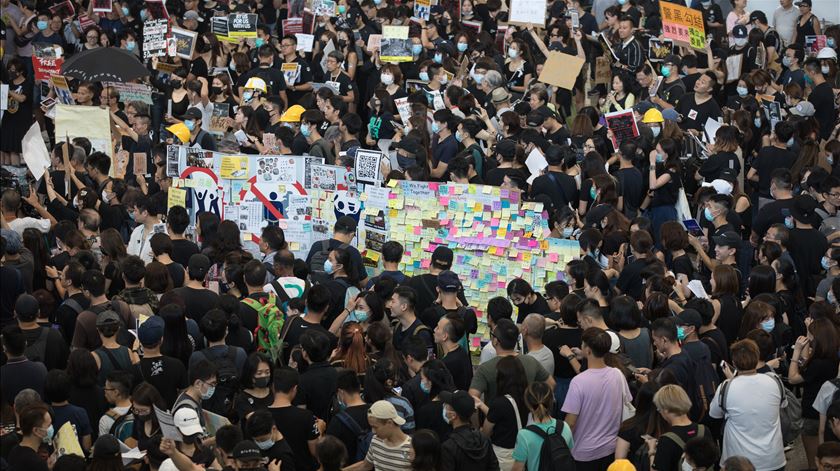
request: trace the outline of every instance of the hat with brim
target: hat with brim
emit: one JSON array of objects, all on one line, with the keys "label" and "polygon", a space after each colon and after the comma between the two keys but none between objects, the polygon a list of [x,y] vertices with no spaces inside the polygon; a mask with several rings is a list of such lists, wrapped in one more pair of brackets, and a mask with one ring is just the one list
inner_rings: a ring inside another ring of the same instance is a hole
[{"label": "hat with brim", "polygon": [[805,194],[807,195],[799,195],[795,197],[791,209],[791,214],[794,219],[804,224],[808,224],[818,228],[822,221],[820,216],[816,213],[819,203],[812,196]]},{"label": "hat with brim", "polygon": [[176,137],[184,144],[189,142],[191,133],[184,123],[176,123],[166,128],[166,130],[173,134]]},{"label": "hat with brim", "polygon": [[713,236],[713,240],[717,246],[733,248],[737,249],[741,244],[742,240],[740,236],[736,233],[732,231],[728,231],[718,236]]},{"label": "hat with brim", "polygon": [[189,407],[182,407],[176,411],[173,417],[174,424],[183,436],[191,436],[204,433],[196,410]]},{"label": "hat with brim", "polygon": [[379,420],[392,421],[398,425],[405,425],[405,419],[399,416],[393,404],[385,400],[380,400],[372,404],[368,410],[368,416]]}]

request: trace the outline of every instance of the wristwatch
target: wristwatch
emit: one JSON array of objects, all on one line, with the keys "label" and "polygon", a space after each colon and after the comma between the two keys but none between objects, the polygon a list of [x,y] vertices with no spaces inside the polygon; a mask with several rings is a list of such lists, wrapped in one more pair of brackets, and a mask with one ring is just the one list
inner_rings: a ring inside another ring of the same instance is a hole
[{"label": "wristwatch", "polygon": [[571,361],[575,359],[577,357],[573,354],[571,354],[566,357],[568,361]]}]

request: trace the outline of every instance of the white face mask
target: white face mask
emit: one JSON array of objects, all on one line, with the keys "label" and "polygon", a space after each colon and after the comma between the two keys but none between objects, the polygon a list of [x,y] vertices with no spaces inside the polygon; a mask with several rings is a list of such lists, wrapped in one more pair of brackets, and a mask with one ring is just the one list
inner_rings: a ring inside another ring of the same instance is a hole
[{"label": "white face mask", "polygon": [[734,43],[737,47],[741,47],[747,44],[747,38],[735,38]]},{"label": "white face mask", "polygon": [[382,76],[381,74],[381,79],[382,83],[386,85],[390,85],[393,84],[394,80],[394,76],[389,74],[383,74]]}]

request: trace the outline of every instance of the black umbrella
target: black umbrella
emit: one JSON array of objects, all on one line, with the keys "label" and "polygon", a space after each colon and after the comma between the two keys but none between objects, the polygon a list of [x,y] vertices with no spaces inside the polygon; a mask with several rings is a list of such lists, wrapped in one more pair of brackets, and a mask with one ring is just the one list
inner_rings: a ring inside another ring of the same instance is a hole
[{"label": "black umbrella", "polygon": [[134,54],[123,49],[112,47],[98,48],[87,50],[72,56],[64,63],[61,70],[63,75],[69,76],[83,81],[98,82],[104,81],[111,82],[126,82],[149,75],[149,71]]}]

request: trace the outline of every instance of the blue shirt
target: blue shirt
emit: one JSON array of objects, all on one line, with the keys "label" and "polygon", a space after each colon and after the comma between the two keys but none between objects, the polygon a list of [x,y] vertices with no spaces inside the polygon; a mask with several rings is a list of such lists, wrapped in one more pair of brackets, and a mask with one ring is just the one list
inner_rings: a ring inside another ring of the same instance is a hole
[{"label": "blue shirt", "polygon": [[56,434],[65,423],[70,422],[74,428],[79,439],[87,435],[92,435],[92,430],[87,413],[83,408],[71,404],[60,406],[52,406],[53,414],[53,426]]}]

